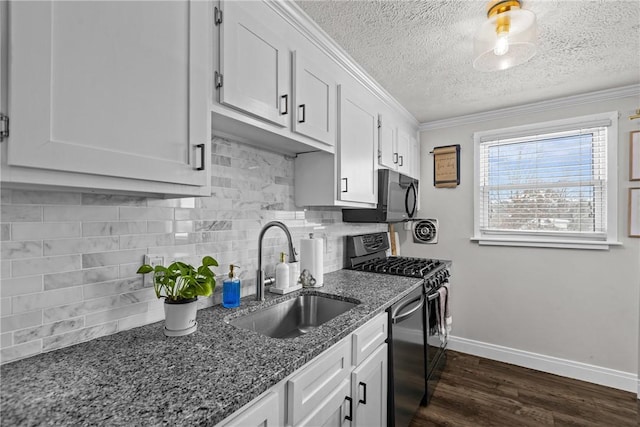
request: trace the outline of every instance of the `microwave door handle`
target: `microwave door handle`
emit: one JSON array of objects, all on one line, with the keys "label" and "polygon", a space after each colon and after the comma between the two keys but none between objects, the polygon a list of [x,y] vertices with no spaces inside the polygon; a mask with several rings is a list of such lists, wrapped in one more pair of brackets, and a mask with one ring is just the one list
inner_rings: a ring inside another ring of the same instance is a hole
[{"label": "microwave door handle", "polygon": [[[414,183],[411,183],[408,188],[405,194],[405,212],[407,213],[408,217],[408,218],[412,218],[414,216],[416,208],[417,202],[417,191],[416,191]],[[413,203],[412,202],[413,205],[411,209],[409,207],[409,203],[410,193],[413,193],[412,199]]]}]

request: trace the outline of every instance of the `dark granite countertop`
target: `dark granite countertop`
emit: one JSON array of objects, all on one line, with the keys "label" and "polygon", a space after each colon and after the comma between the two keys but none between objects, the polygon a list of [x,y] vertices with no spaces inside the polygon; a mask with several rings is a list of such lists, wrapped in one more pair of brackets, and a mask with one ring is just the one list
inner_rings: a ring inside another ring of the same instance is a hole
[{"label": "dark granite countertop", "polygon": [[[111,426],[154,425],[214,425],[228,416],[387,308],[422,283],[419,279],[345,270],[326,274],[324,287],[281,296],[266,292],[266,303],[253,301],[254,296],[243,298],[241,308],[228,310],[218,306],[202,309],[197,313],[198,330],[189,336],[166,338],[163,334],[163,321],[7,364],[1,367],[1,424],[9,426],[54,425],[107,425]],[[360,300],[361,304],[304,335],[290,339],[271,338],[227,324],[224,320],[289,298],[301,292],[327,293]]]}]

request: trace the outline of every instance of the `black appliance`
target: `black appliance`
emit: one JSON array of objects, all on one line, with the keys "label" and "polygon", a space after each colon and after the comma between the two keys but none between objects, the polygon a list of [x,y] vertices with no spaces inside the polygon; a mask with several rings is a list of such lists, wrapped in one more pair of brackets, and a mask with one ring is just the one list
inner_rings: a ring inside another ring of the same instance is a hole
[{"label": "black appliance", "polygon": [[388,343],[390,364],[389,375],[388,426],[407,426],[419,405],[428,405],[435,387],[446,362],[447,338],[441,335],[435,323],[439,315],[439,289],[450,277],[450,261],[409,257],[387,256],[386,252],[389,248],[388,233],[380,232],[353,236],[347,236],[347,253],[350,269],[393,275],[422,278],[423,285],[393,305],[388,310],[390,331]]},{"label": "black appliance", "polygon": [[417,209],[418,187],[418,181],[414,179],[391,170],[385,169],[378,169],[378,200],[376,208],[371,208],[343,209],[343,222],[384,223],[402,222],[412,218],[415,214]]}]

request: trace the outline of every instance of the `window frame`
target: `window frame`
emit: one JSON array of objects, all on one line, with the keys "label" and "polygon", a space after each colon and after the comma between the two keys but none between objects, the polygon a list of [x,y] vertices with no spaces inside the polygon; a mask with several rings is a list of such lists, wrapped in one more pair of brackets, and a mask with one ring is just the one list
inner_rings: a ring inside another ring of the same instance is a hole
[{"label": "window frame", "polygon": [[[474,234],[471,240],[483,245],[539,247],[586,249],[594,249],[607,250],[613,245],[621,245],[618,239],[618,111],[608,112],[563,119],[477,132],[473,133],[474,149]],[[582,236],[575,233],[549,233],[533,231],[529,232],[523,231],[515,232],[491,230],[487,231],[481,230],[480,218],[482,211],[480,192],[480,156],[481,144],[487,140],[502,139],[531,136],[548,133],[592,127],[602,126],[606,123],[607,130],[607,213],[607,227],[605,239],[599,239],[594,236]]]}]

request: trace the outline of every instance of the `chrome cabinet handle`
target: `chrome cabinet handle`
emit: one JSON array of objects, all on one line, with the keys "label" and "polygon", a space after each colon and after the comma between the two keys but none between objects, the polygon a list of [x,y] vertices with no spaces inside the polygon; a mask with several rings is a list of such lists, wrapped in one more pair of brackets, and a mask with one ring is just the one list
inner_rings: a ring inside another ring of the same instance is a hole
[{"label": "chrome cabinet handle", "polygon": [[200,166],[195,169],[197,170],[204,170],[205,168],[205,145],[203,144],[199,144],[195,146],[197,147],[196,148],[200,149]]},{"label": "chrome cabinet handle", "polygon": [[298,108],[301,113],[301,119],[298,119],[298,123],[304,123],[305,121],[305,111],[306,109],[305,104],[300,104]]},{"label": "chrome cabinet handle", "polygon": [[347,193],[348,191],[348,178],[342,178],[342,180],[343,180],[345,184],[344,186],[344,190],[342,190],[342,193]]},{"label": "chrome cabinet handle", "polygon": [[[286,94],[281,96],[280,109],[280,114],[283,115],[287,115],[288,113],[288,94]],[[282,102],[284,99],[284,113],[282,110]]]},{"label": "chrome cabinet handle", "polygon": [[399,156],[399,162],[400,160],[399,166],[403,166],[403,156]]},{"label": "chrome cabinet handle", "polygon": [[393,153],[393,163],[396,164],[398,163],[398,153]]},{"label": "chrome cabinet handle", "polygon": [[363,388],[363,399],[359,399],[359,403],[366,405],[367,402],[365,401],[367,400],[366,395],[367,386],[366,383],[362,382],[359,382],[359,386],[362,386]]}]

